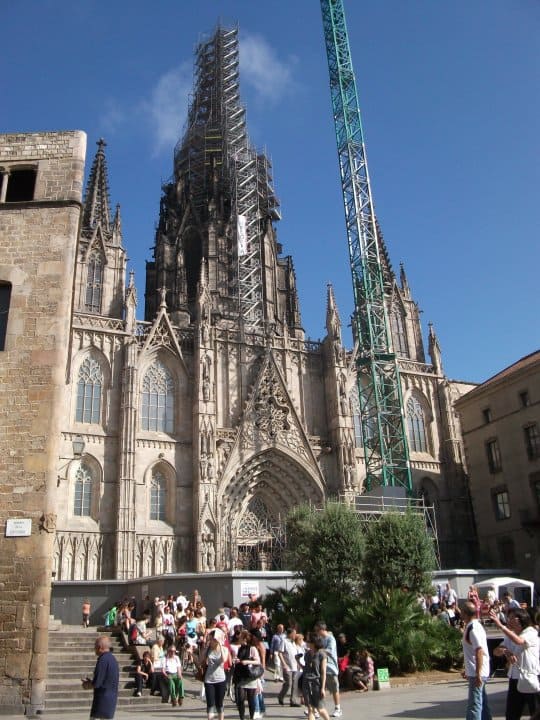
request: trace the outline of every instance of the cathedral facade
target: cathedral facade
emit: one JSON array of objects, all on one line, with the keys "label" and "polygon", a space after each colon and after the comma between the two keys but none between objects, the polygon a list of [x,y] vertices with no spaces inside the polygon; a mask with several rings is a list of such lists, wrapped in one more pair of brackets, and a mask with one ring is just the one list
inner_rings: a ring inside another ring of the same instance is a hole
[{"label": "cathedral facade", "polygon": [[[283,521],[289,510],[303,503],[318,505],[331,496],[350,500],[364,491],[364,469],[352,351],[343,346],[340,317],[331,286],[327,290],[326,337],[319,343],[304,337],[292,257],[284,255],[276,234],[280,208],[272,187],[270,162],[251,145],[239,96],[237,31],[220,28],[196,50],[194,90],[185,133],[175,149],[172,180],[163,186],[153,257],[147,264],[144,320],[137,320],[138,299],[133,274],[126,278],[126,248],[118,205],[112,212],[104,142],[100,141],[88,178],[77,245],[71,334],[63,402],[62,445],[58,468],[54,568],[56,580],[126,579],[169,572],[280,568],[285,541]],[[379,231],[392,340],[399,361],[415,494],[435,509],[442,565],[471,564],[474,541],[461,438],[453,402],[473,386],[446,378],[437,337],[430,326],[427,362],[419,314],[403,269],[396,277]]]}]

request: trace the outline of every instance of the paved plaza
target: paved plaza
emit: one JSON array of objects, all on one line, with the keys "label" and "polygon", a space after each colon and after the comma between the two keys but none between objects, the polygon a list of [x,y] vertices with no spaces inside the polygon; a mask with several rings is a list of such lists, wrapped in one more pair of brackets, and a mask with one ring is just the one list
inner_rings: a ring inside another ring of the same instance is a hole
[{"label": "paved plaza", "polygon": [[[465,716],[465,703],[467,691],[465,682],[457,679],[451,682],[395,688],[367,693],[343,693],[342,698],[343,720],[381,720],[389,718],[401,718],[411,720],[463,720]],[[196,690],[189,688],[183,707],[174,709],[168,704],[155,709],[134,705],[118,711],[115,716],[116,720],[130,720],[137,718],[148,720],[168,720],[168,718],[179,717],[188,720],[206,720],[206,706],[194,696]],[[280,706],[277,702],[277,685],[269,681],[266,685],[266,701],[267,711],[264,718],[290,718],[294,720],[304,720],[303,709]],[[504,707],[507,683],[507,679],[495,679],[489,682],[488,691],[493,720],[502,720],[504,716]],[[48,714],[41,716],[49,720],[87,720],[89,713]],[[239,717],[235,707],[230,701],[226,701],[225,716],[226,720],[235,720]],[[91,703],[91,693],[88,695],[88,710]],[[2,716],[7,719],[22,716]]]}]

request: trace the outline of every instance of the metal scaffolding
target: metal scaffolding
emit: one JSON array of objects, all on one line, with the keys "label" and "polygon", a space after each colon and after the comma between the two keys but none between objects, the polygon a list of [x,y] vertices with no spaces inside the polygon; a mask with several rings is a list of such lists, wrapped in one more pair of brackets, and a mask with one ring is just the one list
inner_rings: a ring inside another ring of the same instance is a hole
[{"label": "metal scaffolding", "polygon": [[201,221],[207,218],[210,199],[215,198],[217,185],[225,205],[224,210],[229,214],[236,258],[236,278],[232,279],[233,291],[237,293],[239,314],[251,330],[264,330],[264,314],[262,276],[262,241],[267,228],[267,222],[279,219],[279,203],[273,188],[269,161],[264,154],[259,154],[250,143],[246,127],[245,108],[240,104],[238,30],[218,27],[212,36],[198,45],[195,62],[195,88],[189,110],[186,131],[175,149],[175,175],[188,185],[187,190],[193,207]]}]

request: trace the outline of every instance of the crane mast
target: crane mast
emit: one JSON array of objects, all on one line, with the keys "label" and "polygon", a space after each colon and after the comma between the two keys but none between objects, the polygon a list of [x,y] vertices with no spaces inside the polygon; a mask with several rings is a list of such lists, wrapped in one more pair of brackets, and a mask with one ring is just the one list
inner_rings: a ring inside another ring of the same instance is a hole
[{"label": "crane mast", "polygon": [[401,487],[410,493],[412,486],[399,370],[392,343],[385,300],[385,290],[380,256],[378,235],[355,79],[342,0],[321,0],[321,7],[330,80],[330,88],[341,178],[354,298],[353,333],[359,349],[356,358],[357,378],[366,469],[366,484],[369,491],[377,486]]}]

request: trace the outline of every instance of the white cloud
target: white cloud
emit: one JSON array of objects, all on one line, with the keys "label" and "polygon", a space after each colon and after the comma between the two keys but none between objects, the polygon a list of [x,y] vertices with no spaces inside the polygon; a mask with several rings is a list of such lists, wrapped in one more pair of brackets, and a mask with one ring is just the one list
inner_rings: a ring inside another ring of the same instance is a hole
[{"label": "white cloud", "polygon": [[274,50],[261,35],[246,35],[240,39],[240,60],[241,82],[251,85],[262,99],[275,103],[282,99],[293,87],[292,71],[291,66],[294,61],[291,57],[285,62],[278,58]]},{"label": "white cloud", "polygon": [[109,98],[104,102],[104,111],[99,120],[100,125],[106,134],[114,135],[125,124],[127,119],[126,114],[115,99]]},{"label": "white cloud", "polygon": [[182,127],[186,118],[188,106],[188,95],[192,88],[192,65],[187,62],[166,72],[158,80],[151,92],[149,99],[144,101],[141,106],[143,112],[148,118],[153,128],[154,136],[154,151],[157,155],[165,149],[170,150],[180,138]]}]

